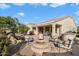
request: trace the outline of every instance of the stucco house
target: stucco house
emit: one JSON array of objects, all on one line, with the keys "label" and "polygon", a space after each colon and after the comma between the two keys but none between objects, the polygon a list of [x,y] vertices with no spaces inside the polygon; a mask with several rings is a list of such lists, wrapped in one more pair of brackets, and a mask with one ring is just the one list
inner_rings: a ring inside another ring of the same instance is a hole
[{"label": "stucco house", "polygon": [[[61,53],[72,52],[72,47],[76,34],[77,28],[73,18],[70,16],[66,16],[61,18],[56,19],[52,19],[47,21],[36,24],[31,24],[33,23],[28,24],[27,26],[30,28],[27,34],[31,34],[27,36],[26,34],[26,38],[25,38],[26,40],[28,36],[32,36],[34,39],[33,43],[32,41],[31,44],[28,45],[26,44],[23,49],[22,47],[19,53],[21,54],[19,55],[27,55],[28,50],[30,54],[28,55],[34,55],[32,54],[39,55],[43,55],[43,53]],[[51,37],[51,41],[49,38],[51,34],[52,39]],[[30,48],[27,48],[28,47]]]},{"label": "stucco house", "polygon": [[34,34],[37,35],[40,33],[46,34],[44,33],[49,33],[53,36],[51,37],[56,37],[54,36],[59,37],[63,34],[70,31],[75,32],[77,31],[77,28],[74,20],[73,17],[69,16],[65,16],[65,17],[54,19],[53,19],[43,22],[37,24],[33,24],[31,23],[27,25],[30,29],[28,32],[29,33],[31,31],[33,31]]}]

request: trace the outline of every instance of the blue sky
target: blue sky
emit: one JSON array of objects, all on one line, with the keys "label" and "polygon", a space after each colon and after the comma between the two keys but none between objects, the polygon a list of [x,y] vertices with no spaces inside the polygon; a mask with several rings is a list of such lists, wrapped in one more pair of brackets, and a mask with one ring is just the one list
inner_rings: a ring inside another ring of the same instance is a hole
[{"label": "blue sky", "polygon": [[23,3],[12,3],[10,4],[0,4],[0,16],[9,16],[16,17],[20,20],[18,21],[25,24],[30,23],[37,23],[45,21],[50,19],[54,19],[66,16],[72,16],[74,19],[77,25],[79,25],[79,4],[78,3],[74,4],[66,3],[25,3],[27,4]]}]

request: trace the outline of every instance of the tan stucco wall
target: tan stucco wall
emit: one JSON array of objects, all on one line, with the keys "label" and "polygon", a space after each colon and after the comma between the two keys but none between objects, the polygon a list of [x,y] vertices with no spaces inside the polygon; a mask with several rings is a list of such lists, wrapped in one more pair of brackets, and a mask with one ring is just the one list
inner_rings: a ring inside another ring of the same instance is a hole
[{"label": "tan stucco wall", "polygon": [[[60,35],[68,31],[77,31],[77,28],[74,19],[72,17],[67,17],[62,19],[58,19],[58,21],[55,22],[55,21],[53,22],[53,20],[52,20],[52,23],[50,22],[51,25],[52,25],[54,28],[55,24],[60,24],[60,25],[63,25],[61,26],[61,30],[60,31],[61,32]],[[59,36],[59,32],[58,33],[55,33],[55,29],[53,28],[54,32],[52,33],[52,37],[54,34],[55,36]],[[36,34],[39,33],[37,32],[38,31],[36,26],[36,31],[35,32]],[[32,29],[32,26],[30,26],[31,29],[30,30]],[[41,26],[43,25],[40,22]],[[47,22],[45,22],[46,24]],[[37,26],[38,24],[36,25]],[[44,25],[44,24],[43,24]],[[59,30],[58,31],[59,31]]]},{"label": "tan stucco wall", "polygon": [[69,17],[64,20],[56,22],[55,24],[61,24],[62,25],[61,30],[61,34],[62,34],[68,31],[76,31],[77,30],[76,25],[74,21],[71,17]]}]

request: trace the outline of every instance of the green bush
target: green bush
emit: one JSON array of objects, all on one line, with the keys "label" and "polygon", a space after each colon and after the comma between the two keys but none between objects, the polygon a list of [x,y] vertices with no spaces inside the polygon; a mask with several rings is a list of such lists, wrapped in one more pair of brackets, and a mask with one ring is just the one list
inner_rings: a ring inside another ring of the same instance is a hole
[{"label": "green bush", "polygon": [[3,57],[4,56],[7,56],[9,53],[8,48],[5,44],[1,53]]},{"label": "green bush", "polygon": [[6,34],[1,34],[4,35],[0,37],[0,55],[2,56],[6,56],[10,53],[8,53],[9,51],[8,50],[9,44],[8,39],[5,38],[7,38]]}]

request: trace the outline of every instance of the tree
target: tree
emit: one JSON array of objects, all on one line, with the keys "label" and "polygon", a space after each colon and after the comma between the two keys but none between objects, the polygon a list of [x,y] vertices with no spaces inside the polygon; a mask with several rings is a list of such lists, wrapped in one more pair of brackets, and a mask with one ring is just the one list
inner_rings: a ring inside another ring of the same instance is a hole
[{"label": "tree", "polygon": [[20,33],[27,33],[27,32],[29,28],[27,27],[23,24],[19,24],[19,29],[18,29]]},{"label": "tree", "polygon": [[18,19],[17,18],[13,18],[9,16],[3,17],[4,16],[0,16],[0,29],[4,29],[3,30],[7,29],[12,30],[10,31],[17,33],[15,32],[19,32],[23,33],[28,31],[28,27],[27,27],[23,24],[19,23]]},{"label": "tree", "polygon": [[6,17],[0,16],[0,29],[5,29],[3,30],[8,29],[9,29],[13,31],[13,30],[16,31],[13,29],[16,29],[16,19],[9,16]]}]

